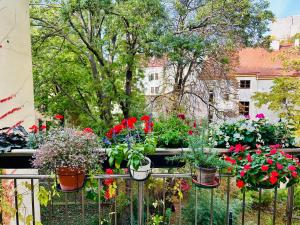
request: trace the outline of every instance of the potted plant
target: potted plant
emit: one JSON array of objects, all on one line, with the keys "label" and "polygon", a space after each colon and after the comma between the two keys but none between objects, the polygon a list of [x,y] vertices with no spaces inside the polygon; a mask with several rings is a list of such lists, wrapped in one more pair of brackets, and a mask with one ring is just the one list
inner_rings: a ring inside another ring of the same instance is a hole
[{"label": "potted plant", "polygon": [[250,190],[257,190],[260,188],[270,189],[272,188],[279,187],[280,183],[286,184],[287,187],[291,186],[299,181],[299,175],[300,171],[299,162],[298,158],[294,157],[291,155],[281,150],[277,150],[281,147],[279,144],[275,145],[265,146],[257,145],[257,150],[252,150],[240,144],[235,145],[237,146],[231,146],[229,150],[232,156],[226,156],[226,161],[230,162],[234,166],[237,176],[237,186],[243,190],[247,189]]},{"label": "potted plant", "polygon": [[[109,146],[111,147],[108,151],[109,162],[110,166],[114,166],[115,168],[120,169],[122,164],[125,161],[127,161],[127,166],[133,179],[138,180],[142,180],[146,179],[149,175],[151,171],[151,161],[146,155],[154,153],[156,148],[156,138],[152,135],[153,123],[150,116],[144,116],[139,120],[143,123],[138,123],[137,119],[133,117],[132,118],[124,119],[121,123],[110,129],[106,136],[110,139],[109,142]],[[141,131],[143,127],[143,133]]]},{"label": "potted plant", "polygon": [[48,172],[54,172],[57,176],[59,181],[60,187],[62,191],[73,191],[83,187],[85,176],[89,170],[97,167],[101,161],[99,154],[95,151],[99,146],[96,135],[89,129],[85,129],[84,132],[69,128],[61,129],[63,128],[56,128],[49,131],[45,137],[43,143],[36,152],[33,157],[33,166],[36,168],[42,169]]}]

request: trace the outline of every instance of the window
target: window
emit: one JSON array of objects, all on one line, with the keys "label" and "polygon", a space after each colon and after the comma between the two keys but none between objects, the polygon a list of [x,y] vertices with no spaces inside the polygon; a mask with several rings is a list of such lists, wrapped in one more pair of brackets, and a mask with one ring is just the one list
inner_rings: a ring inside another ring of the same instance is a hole
[{"label": "window", "polygon": [[149,77],[149,81],[155,80],[154,79],[154,74],[150,74]]},{"label": "window", "polygon": [[155,87],[155,94],[158,94],[159,92],[159,87]]},{"label": "window", "polygon": [[249,89],[250,87],[250,80],[241,80],[240,83],[240,88],[243,89]]},{"label": "window", "polygon": [[155,88],[153,87],[151,87],[151,94],[154,94]]},{"label": "window", "polygon": [[156,73],[155,76],[155,80],[158,80],[158,73]]},{"label": "window", "polygon": [[240,101],[239,104],[239,114],[242,115],[249,115],[250,108],[249,106],[249,102],[247,101]]},{"label": "window", "polygon": [[229,101],[229,95],[230,94],[226,93],[224,95],[224,100]]},{"label": "window", "polygon": [[209,93],[209,101],[211,104],[214,100],[214,95],[213,90],[210,90]]}]

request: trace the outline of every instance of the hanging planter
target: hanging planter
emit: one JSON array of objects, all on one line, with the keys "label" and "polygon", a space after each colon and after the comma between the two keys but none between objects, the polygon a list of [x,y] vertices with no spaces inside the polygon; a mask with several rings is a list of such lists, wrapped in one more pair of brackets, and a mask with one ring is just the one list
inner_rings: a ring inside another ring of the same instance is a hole
[{"label": "hanging planter", "polygon": [[73,168],[65,167],[61,167],[56,170],[59,182],[59,186],[62,191],[68,192],[72,191],[76,191],[82,188],[84,184],[85,178],[85,171],[81,168]]},{"label": "hanging planter", "polygon": [[137,181],[142,181],[147,180],[151,173],[151,160],[147,157],[145,157],[144,160],[140,166],[136,170],[131,164],[129,167],[130,174],[133,179]]}]

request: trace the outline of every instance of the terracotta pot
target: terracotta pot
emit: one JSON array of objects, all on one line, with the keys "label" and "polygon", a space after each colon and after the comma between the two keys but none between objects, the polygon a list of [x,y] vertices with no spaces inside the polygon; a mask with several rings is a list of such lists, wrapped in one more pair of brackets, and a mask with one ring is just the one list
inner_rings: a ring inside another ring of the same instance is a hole
[{"label": "terracotta pot", "polygon": [[196,166],[196,173],[197,181],[202,184],[214,184],[216,175],[217,168],[208,168],[200,167]]},{"label": "terracotta pot", "polygon": [[66,191],[72,191],[80,189],[82,187],[83,187],[85,176],[85,171],[81,168],[73,168],[65,167],[61,167],[57,169],[57,173],[61,189],[61,190]]}]

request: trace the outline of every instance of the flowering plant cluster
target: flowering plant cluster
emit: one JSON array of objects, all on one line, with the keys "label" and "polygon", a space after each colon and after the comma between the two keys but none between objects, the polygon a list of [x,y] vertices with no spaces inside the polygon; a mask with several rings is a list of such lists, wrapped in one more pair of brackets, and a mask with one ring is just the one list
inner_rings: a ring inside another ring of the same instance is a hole
[{"label": "flowering plant cluster", "polygon": [[81,168],[85,170],[89,170],[93,169],[100,164],[101,160],[104,158],[95,151],[99,146],[96,135],[89,128],[82,131],[77,130],[69,128],[61,129],[63,128],[53,128],[45,135],[43,144],[40,145],[38,151],[34,154],[33,167],[44,169],[50,172],[55,171],[56,168],[62,167]]},{"label": "flowering plant cluster", "polygon": [[264,114],[257,114],[255,119],[245,118],[241,118],[237,120],[232,121],[228,121],[221,124],[215,124],[213,127],[212,125],[210,137],[214,143],[215,147],[224,147],[228,148],[232,145],[237,145],[235,144],[241,143],[250,147],[255,148],[256,143],[263,145],[273,145],[279,142],[282,147],[292,147],[295,143],[295,139],[293,135],[294,130],[292,126],[286,122],[282,121],[274,123],[265,118]]},{"label": "flowering plant cluster", "polygon": [[[108,178],[103,180],[104,190],[104,198],[107,200],[109,200],[115,197],[116,197],[117,189],[117,184],[116,180],[112,178]],[[105,173],[109,175],[115,174],[113,173],[115,172],[111,169],[106,169]]]},{"label": "flowering plant cluster", "polygon": [[229,151],[233,156],[225,156],[225,160],[231,163],[236,170],[237,176],[237,187],[244,189],[256,190],[259,188],[272,188],[277,186],[281,183],[286,183],[287,187],[299,182],[300,166],[298,158],[295,158],[291,155],[279,149],[281,147],[279,144],[267,146],[263,146],[257,145],[257,150],[250,150],[246,146],[239,144],[235,146],[231,146]]}]

